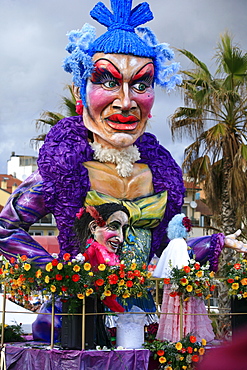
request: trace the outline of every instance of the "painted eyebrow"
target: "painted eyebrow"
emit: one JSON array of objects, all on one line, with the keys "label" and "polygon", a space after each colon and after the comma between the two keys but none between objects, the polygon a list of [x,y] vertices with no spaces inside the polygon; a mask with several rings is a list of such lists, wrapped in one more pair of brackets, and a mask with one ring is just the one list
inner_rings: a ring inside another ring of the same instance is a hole
[{"label": "painted eyebrow", "polygon": [[152,62],[150,62],[145,65],[133,76],[132,81],[135,81],[143,79],[149,79],[153,77],[154,75],[154,66]]},{"label": "painted eyebrow", "polygon": [[113,63],[106,59],[102,58],[95,62],[95,68],[101,73],[105,73],[105,72],[109,73],[115,78],[119,80],[122,80],[122,76],[119,70]]}]

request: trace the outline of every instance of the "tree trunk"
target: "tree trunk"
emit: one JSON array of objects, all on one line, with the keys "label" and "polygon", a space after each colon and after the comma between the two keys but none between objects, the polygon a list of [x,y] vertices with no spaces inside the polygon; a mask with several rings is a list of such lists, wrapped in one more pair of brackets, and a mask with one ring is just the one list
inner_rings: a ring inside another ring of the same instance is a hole
[{"label": "tree trunk", "polygon": [[[223,233],[226,235],[233,234],[236,230],[236,215],[235,210],[231,207],[230,203],[230,199],[229,195],[228,188],[229,175],[232,164],[228,156],[224,156],[224,174],[223,179],[222,208],[221,217]],[[227,292],[227,288],[223,280],[220,284],[218,291],[219,292],[218,301],[219,311],[221,315],[219,317],[219,327],[222,337],[228,336],[231,331],[231,322],[229,314],[231,310],[231,304],[230,299]],[[223,268],[226,264],[234,259],[236,253],[232,250],[228,248],[224,248],[222,252],[219,264],[219,276],[224,278],[223,272]]]}]

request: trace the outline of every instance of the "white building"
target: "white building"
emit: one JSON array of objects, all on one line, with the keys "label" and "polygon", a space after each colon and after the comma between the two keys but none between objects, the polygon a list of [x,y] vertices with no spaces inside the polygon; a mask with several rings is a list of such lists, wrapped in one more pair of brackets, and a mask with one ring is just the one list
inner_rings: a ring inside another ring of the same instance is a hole
[{"label": "white building", "polygon": [[32,156],[20,155],[16,155],[13,151],[10,158],[7,162],[7,174],[12,176],[22,181],[23,181],[34,172],[37,168],[37,157]]}]

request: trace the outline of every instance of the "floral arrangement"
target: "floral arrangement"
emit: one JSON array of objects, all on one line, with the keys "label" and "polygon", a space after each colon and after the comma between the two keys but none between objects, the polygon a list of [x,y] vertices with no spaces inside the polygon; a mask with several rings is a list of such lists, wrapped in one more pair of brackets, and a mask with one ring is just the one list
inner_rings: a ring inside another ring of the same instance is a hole
[{"label": "floral arrangement", "polygon": [[146,264],[137,264],[134,259],[130,264],[121,263],[116,266],[109,266],[104,264],[100,264],[97,269],[93,269],[90,263],[84,263],[84,257],[80,254],[73,259],[69,253],[65,253],[61,261],[56,256],[42,269],[29,262],[25,255],[13,258],[9,261],[4,259],[0,268],[0,282],[4,282],[8,292],[14,297],[21,296],[24,300],[28,300],[28,295],[34,292],[40,291],[44,294],[54,293],[62,298],[66,299],[72,296],[80,300],[93,294],[99,294],[101,299],[112,295],[119,296],[125,299],[129,297],[139,297],[147,295],[147,289],[150,285],[148,279],[152,274],[146,270]]},{"label": "floral arrangement", "polygon": [[171,278],[164,278],[164,284],[171,284],[171,291],[170,295],[175,297],[176,295],[183,296],[183,300],[189,300],[190,297],[193,297],[209,299],[216,287],[217,281],[214,272],[210,270],[209,263],[202,265],[198,262],[192,259],[187,263],[189,264],[181,268],[173,267],[171,271]]},{"label": "floral arrangement", "polygon": [[206,340],[204,339],[199,343],[194,335],[189,334],[178,342],[171,342],[165,341],[155,340],[151,342],[145,342],[143,347],[150,350],[154,359],[158,361],[158,370],[190,370],[194,369],[197,363],[201,361],[205,351]]},{"label": "floral arrangement", "polygon": [[225,274],[227,277],[225,281],[226,284],[228,289],[228,293],[230,296],[234,296],[238,298],[238,299],[247,298],[247,259],[245,259],[241,254],[240,257],[235,263],[230,263],[230,262],[226,264],[224,270]]}]

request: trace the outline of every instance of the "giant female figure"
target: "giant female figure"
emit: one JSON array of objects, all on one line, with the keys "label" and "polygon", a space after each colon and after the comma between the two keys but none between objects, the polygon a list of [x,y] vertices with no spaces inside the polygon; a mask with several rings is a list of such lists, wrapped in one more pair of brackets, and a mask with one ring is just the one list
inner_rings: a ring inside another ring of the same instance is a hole
[{"label": "giant female figure", "polygon": [[[174,56],[167,44],[160,44],[149,28],[137,27],[153,19],[148,3],[142,3],[131,10],[132,0],[111,0],[112,13],[101,3],[97,3],[91,12],[93,18],[107,27],[107,32],[96,39],[94,28],[87,24],[79,31],[72,31],[69,35],[69,43],[66,48],[70,55],[64,60],[64,69],[73,75],[74,91],[78,99],[78,106],[83,114],[61,120],[48,134],[38,159],[38,171],[31,175],[13,194],[1,214],[0,251],[7,257],[24,254],[41,265],[50,260],[50,255],[32,239],[28,232],[29,226],[49,212],[54,213],[59,231],[59,239],[61,254],[68,252],[75,256],[80,250],[74,237],[73,226],[76,213],[82,205],[96,205],[109,202],[122,202],[130,212],[130,225],[123,250],[129,255],[146,260],[150,257],[161,247],[166,245],[166,228],[169,221],[175,214],[180,212],[183,201],[184,189],[181,170],[167,150],[160,145],[154,135],[145,132],[154,99],[154,83],[158,84],[167,89],[171,89],[182,80],[177,73],[178,63],[167,64]],[[210,248],[210,241],[203,241],[203,248],[200,247],[200,258],[209,256],[213,261],[219,254],[225,240],[221,234]]]}]

